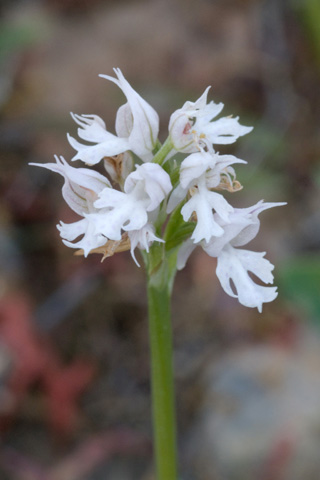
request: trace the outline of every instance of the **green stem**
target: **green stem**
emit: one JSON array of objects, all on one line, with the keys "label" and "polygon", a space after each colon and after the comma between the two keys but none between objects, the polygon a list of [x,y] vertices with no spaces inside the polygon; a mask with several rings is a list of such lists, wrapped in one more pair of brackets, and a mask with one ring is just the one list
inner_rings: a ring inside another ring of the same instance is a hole
[{"label": "green stem", "polygon": [[170,136],[169,136],[161,147],[157,152],[154,157],[152,161],[153,163],[157,163],[161,166],[164,162],[167,156],[171,151],[173,148],[173,144],[171,140]]},{"label": "green stem", "polygon": [[[176,480],[177,476],[176,457],[176,429],[174,399],[173,365],[172,350],[171,311],[170,311],[171,289],[174,273],[165,257],[159,262],[159,252],[163,250],[162,245],[154,249],[151,247],[148,257],[148,296],[149,328],[151,355],[151,376],[154,438],[154,450],[157,476],[157,480]],[[153,267],[157,263],[156,269]]]}]

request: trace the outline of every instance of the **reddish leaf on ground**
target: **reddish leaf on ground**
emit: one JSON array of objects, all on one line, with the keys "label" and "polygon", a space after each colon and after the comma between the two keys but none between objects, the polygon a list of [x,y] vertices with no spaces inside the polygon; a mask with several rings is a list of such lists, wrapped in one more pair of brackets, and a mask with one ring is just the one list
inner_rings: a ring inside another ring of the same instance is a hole
[{"label": "reddish leaf on ground", "polygon": [[[70,433],[75,425],[79,412],[77,404],[79,397],[92,379],[94,371],[93,365],[86,362],[77,360],[67,367],[63,367],[48,338],[38,332],[32,321],[32,309],[27,298],[19,294],[11,294],[0,300],[0,340],[9,350],[12,357],[12,368],[7,381],[7,387],[12,395],[12,404],[6,420],[13,417],[16,411],[31,387],[37,384],[43,391],[48,413],[48,422],[53,431],[62,435]],[[7,423],[3,417],[0,421],[0,427]]]},{"label": "reddish leaf on ground", "polygon": [[51,366],[45,371],[43,380],[48,404],[48,417],[52,431],[58,434],[63,435],[71,433],[73,429],[76,425],[79,414],[78,404],[78,398],[89,385],[93,377],[95,370],[92,364],[81,360],[77,360],[69,366],[64,367],[57,364]]}]

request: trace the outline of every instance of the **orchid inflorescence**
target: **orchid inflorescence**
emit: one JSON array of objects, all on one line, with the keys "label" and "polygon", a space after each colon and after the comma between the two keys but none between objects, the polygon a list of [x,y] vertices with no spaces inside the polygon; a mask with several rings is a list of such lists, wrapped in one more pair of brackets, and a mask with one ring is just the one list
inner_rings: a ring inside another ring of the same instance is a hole
[{"label": "orchid inflorescence", "polygon": [[103,162],[105,175],[89,168],[75,168],[69,165],[63,157],[55,156],[56,163],[34,164],[56,172],[65,177],[62,192],[65,201],[82,219],[70,224],[60,223],[57,227],[65,245],[76,249],[85,256],[91,253],[101,253],[103,259],[119,251],[130,250],[134,261],[139,265],[135,255],[136,247],[147,253],[154,242],[162,242],[166,251],[177,251],[177,268],[182,269],[192,251],[199,245],[209,256],[217,258],[217,275],[225,292],[238,299],[240,303],[248,307],[257,307],[261,313],[263,303],[273,301],[277,295],[276,287],[258,285],[252,280],[249,271],[268,285],[273,282],[273,265],[264,258],[265,253],[255,252],[241,248],[256,236],[260,227],[259,215],[262,211],[284,203],[259,203],[247,208],[233,208],[223,196],[222,191],[234,192],[242,188],[231,165],[248,163],[231,155],[221,155],[215,150],[214,145],[234,143],[238,138],[250,132],[253,128],[240,125],[238,118],[226,117],[214,120],[224,107],[222,103],[207,102],[208,88],[196,102],[188,101],[171,115],[169,126],[169,136],[162,146],[158,139],[159,118],[157,113],[129,84],[119,69],[114,69],[117,78],[101,75],[117,85],[123,92],[128,101],[118,109],[115,125],[116,135],[109,133],[103,120],[97,115],[71,115],[78,126],[78,136],[88,144],[81,143],[68,134],[69,143],[77,151],[72,161],[79,160],[91,167]]}]

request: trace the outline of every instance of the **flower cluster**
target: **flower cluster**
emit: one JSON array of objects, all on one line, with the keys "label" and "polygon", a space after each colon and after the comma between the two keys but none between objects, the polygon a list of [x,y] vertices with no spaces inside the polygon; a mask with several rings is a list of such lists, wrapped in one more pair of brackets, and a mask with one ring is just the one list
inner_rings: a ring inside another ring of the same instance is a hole
[{"label": "flower cluster", "polygon": [[[232,207],[220,192],[224,190],[234,192],[242,188],[236,177],[233,165],[246,162],[231,155],[220,155],[215,149],[215,145],[233,143],[240,137],[250,132],[253,128],[240,125],[238,118],[226,117],[216,119],[224,105],[207,101],[209,86],[196,102],[189,101],[171,115],[169,126],[169,136],[162,146],[158,139],[159,118],[157,113],[129,84],[119,69],[115,69],[117,78],[100,75],[118,85],[128,101],[118,109],[115,125],[116,135],[109,132],[104,121],[97,115],[71,115],[78,126],[78,135],[85,143],[81,143],[68,134],[69,142],[76,152],[71,161],[80,160],[90,167],[101,163],[104,174],[90,168],[73,168],[61,157],[55,157],[55,163],[33,164],[59,173],[64,179],[62,193],[65,201],[82,219],[70,224],[60,223],[57,227],[66,246],[77,249],[86,256],[90,253],[101,253],[104,258],[120,251],[130,250],[134,261],[138,264],[134,252],[136,248],[148,252],[153,242],[161,242],[168,251],[177,251],[177,268],[183,268],[191,252],[199,245],[209,256],[217,258],[217,275],[224,290],[245,306],[256,307],[261,311],[263,303],[272,301],[277,296],[276,287],[258,285],[251,279],[250,272],[267,284],[273,283],[273,265],[264,258],[265,253],[249,251],[241,248],[256,236],[260,227],[259,215],[262,211],[282,204],[260,202],[251,207],[242,209]],[[181,161],[181,153],[187,155]]]}]

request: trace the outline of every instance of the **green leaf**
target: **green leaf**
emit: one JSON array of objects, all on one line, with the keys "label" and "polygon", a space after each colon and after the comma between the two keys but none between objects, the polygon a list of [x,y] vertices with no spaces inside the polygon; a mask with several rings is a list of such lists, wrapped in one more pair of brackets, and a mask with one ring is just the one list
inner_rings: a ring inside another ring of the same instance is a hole
[{"label": "green leaf", "polygon": [[307,311],[313,319],[320,325],[320,255],[305,255],[297,258],[293,258],[289,262],[278,269],[279,286],[279,290],[293,303]]},{"label": "green leaf", "polygon": [[184,224],[179,227],[174,235],[172,235],[170,239],[167,240],[165,246],[167,251],[168,251],[175,248],[179,246],[192,235],[196,225],[194,222],[184,222]]},{"label": "green leaf", "polygon": [[172,213],[169,220],[164,234],[165,246],[166,251],[173,249],[181,245],[186,239],[190,237],[195,227],[195,222],[185,222],[181,214],[181,209],[185,202],[186,201],[182,201],[176,208]]}]

